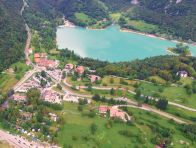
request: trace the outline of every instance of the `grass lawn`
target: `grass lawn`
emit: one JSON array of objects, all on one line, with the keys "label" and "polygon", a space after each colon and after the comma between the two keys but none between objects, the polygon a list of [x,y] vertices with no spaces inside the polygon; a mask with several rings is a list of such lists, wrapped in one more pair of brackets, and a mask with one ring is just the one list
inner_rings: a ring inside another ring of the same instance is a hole
[{"label": "grass lawn", "polygon": [[165,97],[170,101],[178,103],[189,107],[196,108],[196,94],[189,95],[187,94],[185,89],[183,87],[167,86],[169,87],[154,84],[142,82],[139,84],[141,84],[139,88],[141,89],[142,93],[143,94],[147,95],[152,96],[155,94],[159,94],[161,96]]}]

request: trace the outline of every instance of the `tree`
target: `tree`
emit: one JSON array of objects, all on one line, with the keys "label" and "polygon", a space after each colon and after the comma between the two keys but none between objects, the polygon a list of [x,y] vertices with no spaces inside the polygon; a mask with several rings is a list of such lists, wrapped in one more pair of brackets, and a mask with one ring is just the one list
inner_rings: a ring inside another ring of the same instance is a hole
[{"label": "tree", "polygon": [[47,82],[43,79],[41,79],[41,84],[40,82],[41,87],[45,87],[47,84]]},{"label": "tree", "polygon": [[156,104],[156,107],[162,110],[166,110],[166,109],[168,105],[168,100],[164,99],[159,99]]},{"label": "tree", "polygon": [[78,111],[82,112],[83,110],[83,105],[79,105],[78,107]]},{"label": "tree", "polygon": [[91,133],[94,134],[95,134],[98,128],[98,126],[94,123],[92,123],[90,129],[91,129]]},{"label": "tree", "polygon": [[100,101],[101,98],[99,94],[96,94],[91,98],[96,101]]},{"label": "tree", "polygon": [[115,91],[114,88],[111,88],[110,93],[112,95],[114,95]]},{"label": "tree", "polygon": [[46,73],[43,69],[41,72],[41,76],[44,78],[46,78]]},{"label": "tree", "polygon": [[28,102],[31,103],[35,104],[34,105],[38,104],[40,97],[40,90],[39,90],[36,88],[32,88],[28,90],[27,93]]},{"label": "tree", "polygon": [[140,89],[136,89],[136,93],[135,98],[138,99],[141,97],[141,90]]},{"label": "tree", "polygon": [[60,90],[62,90],[62,86],[59,84],[57,84],[57,88]]}]

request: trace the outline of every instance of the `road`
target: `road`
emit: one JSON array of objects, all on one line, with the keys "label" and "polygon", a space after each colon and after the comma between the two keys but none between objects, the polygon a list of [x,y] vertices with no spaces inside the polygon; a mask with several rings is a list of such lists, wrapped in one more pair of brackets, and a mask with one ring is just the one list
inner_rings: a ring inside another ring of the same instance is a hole
[{"label": "road", "polygon": [[15,135],[13,135],[9,133],[2,130],[0,130],[0,141],[5,141],[15,148],[42,148],[47,147],[43,145],[35,142],[31,142],[26,139],[23,137]]},{"label": "road", "polygon": [[[191,111],[196,112],[196,109],[185,106],[180,104],[168,101],[168,104],[178,107],[184,109]],[[113,88],[111,87],[102,87],[92,86],[93,89],[102,90],[110,90]],[[72,85],[68,83],[66,79],[63,81],[66,86],[71,87],[72,87]],[[137,93],[131,90],[127,90],[128,92],[134,95]],[[79,88],[85,89],[88,87],[86,86],[75,86],[77,87],[81,87]],[[119,90],[125,90],[123,88],[119,88]],[[152,96],[151,99],[154,99]],[[114,77],[113,74],[112,76]],[[149,83],[151,83],[150,81]]]}]

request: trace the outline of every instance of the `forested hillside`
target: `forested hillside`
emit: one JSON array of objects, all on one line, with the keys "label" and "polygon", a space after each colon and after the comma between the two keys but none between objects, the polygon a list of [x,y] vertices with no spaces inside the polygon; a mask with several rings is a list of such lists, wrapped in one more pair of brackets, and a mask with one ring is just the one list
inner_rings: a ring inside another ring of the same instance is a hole
[{"label": "forested hillside", "polygon": [[17,61],[23,57],[24,45],[25,45],[26,37],[26,33],[24,23],[22,18],[20,14],[20,10],[23,4],[22,0],[1,0],[0,3],[0,71],[1,71],[6,68],[7,68],[13,63]]},{"label": "forested hillside", "polygon": [[[78,0],[55,0],[57,1],[49,0],[45,0],[56,8],[56,9],[64,14],[66,18],[78,25],[83,26],[90,26],[99,22],[104,19],[108,21],[112,20],[112,14],[121,17],[120,25],[127,28],[145,32],[148,33],[152,33],[166,37],[172,39],[182,39],[191,41],[192,40],[196,41],[196,8],[195,10],[196,4],[196,0],[172,0],[174,1],[168,0],[134,0],[134,4],[132,0],[82,0],[84,1]],[[138,29],[138,26],[133,26],[136,24],[143,25],[145,29]],[[143,20],[145,22],[139,22]],[[147,24],[148,22],[151,26]],[[157,25],[153,27],[152,25]],[[124,19],[124,21],[121,20]]]},{"label": "forested hillside", "polygon": [[58,14],[56,12],[52,6],[45,1],[35,0],[28,0],[28,4],[29,6],[25,11],[24,16],[25,20],[31,29],[32,31],[32,37],[31,44],[34,48],[34,49],[38,51],[42,50],[46,50],[47,51],[56,47],[55,37],[56,35],[56,19]]}]

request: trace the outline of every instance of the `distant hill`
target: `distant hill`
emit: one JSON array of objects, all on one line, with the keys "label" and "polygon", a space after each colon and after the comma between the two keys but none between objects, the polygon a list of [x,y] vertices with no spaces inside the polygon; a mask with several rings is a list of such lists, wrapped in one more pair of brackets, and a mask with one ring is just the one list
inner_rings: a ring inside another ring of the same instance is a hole
[{"label": "distant hill", "polygon": [[6,68],[7,68],[13,63],[17,61],[22,57],[23,57],[24,46],[26,38],[26,33],[24,23],[22,18],[20,15],[20,10],[23,4],[22,0],[1,0],[0,3],[0,71],[1,71]]}]

